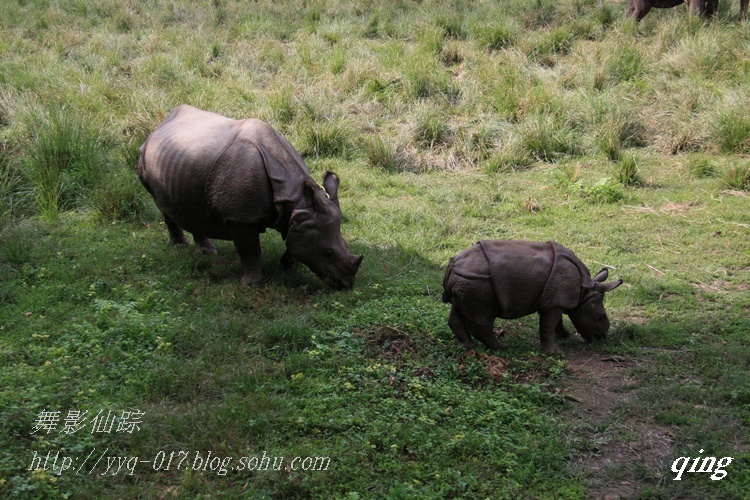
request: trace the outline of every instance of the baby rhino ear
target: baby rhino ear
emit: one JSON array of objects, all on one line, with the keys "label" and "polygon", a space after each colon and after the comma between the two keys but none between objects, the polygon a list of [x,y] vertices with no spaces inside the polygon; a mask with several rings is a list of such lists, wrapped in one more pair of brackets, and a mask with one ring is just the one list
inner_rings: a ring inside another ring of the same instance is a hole
[{"label": "baby rhino ear", "polygon": [[604,282],[608,276],[608,269],[606,268],[602,268],[592,279],[592,281],[602,283],[600,282]]},{"label": "baby rhino ear", "polygon": [[323,186],[325,190],[328,194],[331,200],[338,208],[339,204],[337,193],[338,193],[339,180],[338,176],[334,173],[330,171],[326,171],[323,180]]},{"label": "baby rhino ear", "polygon": [[601,293],[605,293],[612,290],[616,288],[622,284],[622,280],[618,280],[613,282],[604,283],[608,276],[608,269],[603,267],[592,279],[592,283],[588,286],[593,290]]},{"label": "baby rhino ear", "polygon": [[596,291],[603,293],[609,292],[609,291],[613,290],[622,284],[624,282],[621,280],[617,280],[617,281],[606,283],[595,282],[593,288]]}]

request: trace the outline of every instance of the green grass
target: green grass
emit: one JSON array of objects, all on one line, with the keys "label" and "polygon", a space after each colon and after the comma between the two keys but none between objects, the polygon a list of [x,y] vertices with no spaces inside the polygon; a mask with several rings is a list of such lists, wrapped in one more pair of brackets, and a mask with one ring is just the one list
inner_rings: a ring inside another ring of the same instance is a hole
[{"label": "green grass", "polygon": [[[625,3],[582,0],[505,2],[315,2],[161,1],[147,2],[14,0],[0,4],[0,417],[0,495],[27,497],[221,496],[358,498],[407,497],[531,498],[605,496],[625,484],[643,497],[742,497],[747,482],[750,389],[748,339],[748,128],[744,93],[750,40],[733,4],[723,3],[719,17],[709,24],[690,22],[682,9],[655,10],[637,26],[622,19]],[[329,168],[341,176],[342,232],[353,252],[365,256],[354,291],[332,292],[302,265],[288,271],[278,263],[285,245],[273,230],[262,236],[264,270],[272,282],[262,290],[240,287],[241,268],[231,242],[218,242],[218,257],[167,246],[166,230],[135,174],[139,146],[170,109],[183,102],[237,118],[253,116],[268,120],[304,154],[316,180]],[[482,238],[554,239],[574,250],[592,270],[606,266],[625,283],[606,299],[612,327],[608,341],[584,347],[576,338],[562,343],[564,356],[539,356],[536,316],[498,323],[506,347],[498,353],[460,350],[446,323],[448,307],[440,301],[442,273],[451,256]],[[330,457],[328,471],[248,471],[176,470],[139,462],[132,476],[29,470],[34,453],[78,457],[106,454],[148,460],[188,452],[190,466],[200,457],[262,457]],[[602,422],[595,422],[564,392],[577,377],[570,356],[585,354],[629,360],[613,393],[622,396]],[[679,456],[696,456],[700,448],[705,455],[735,457],[722,482],[692,473],[675,482],[669,466]],[[31,432],[40,412],[88,411],[88,427],[79,433]],[[91,432],[91,421],[100,412],[144,411],[137,433]],[[656,428],[670,436],[663,455],[642,454],[637,440]],[[626,449],[609,468],[597,469],[597,458],[621,446]]]}]

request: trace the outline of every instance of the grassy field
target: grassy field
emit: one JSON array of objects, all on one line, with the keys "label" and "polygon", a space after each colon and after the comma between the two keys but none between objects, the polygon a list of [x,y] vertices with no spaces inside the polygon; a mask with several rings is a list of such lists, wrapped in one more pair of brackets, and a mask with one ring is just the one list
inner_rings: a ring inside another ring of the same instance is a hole
[{"label": "grassy field", "polygon": [[[750,484],[750,114],[750,31],[739,20],[738,3],[721,1],[719,15],[711,24],[688,18],[684,8],[652,11],[638,26],[623,19],[625,3],[592,0],[450,1],[353,1],[12,0],[0,3],[0,445],[0,497],[169,497],[212,496],[364,498],[543,498],[618,497],[745,498]],[[272,230],[262,236],[264,270],[272,283],[262,289],[240,287],[241,266],[230,242],[217,242],[219,257],[168,246],[166,230],[134,171],[139,146],[169,110],[183,102],[239,119],[250,116],[268,120],[299,149],[317,181],[328,168],[341,176],[342,231],[353,253],[365,256],[352,292],[332,292],[306,268],[282,269],[283,240]],[[506,349],[463,351],[446,325],[448,307],[440,301],[443,269],[451,256],[483,238],[553,239],[572,249],[593,271],[605,266],[624,283],[605,302],[613,326],[606,341],[588,345],[577,337],[563,342],[560,356],[539,355],[536,316],[496,323]],[[679,457],[732,457],[721,480],[686,468],[678,482]]]}]

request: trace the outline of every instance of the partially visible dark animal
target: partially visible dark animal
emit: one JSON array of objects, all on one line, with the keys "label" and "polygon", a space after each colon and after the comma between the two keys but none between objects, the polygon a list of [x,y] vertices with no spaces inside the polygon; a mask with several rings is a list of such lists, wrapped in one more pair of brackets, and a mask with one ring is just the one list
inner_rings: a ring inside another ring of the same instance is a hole
[{"label": "partially visible dark animal", "polygon": [[498,349],[502,347],[492,332],[495,318],[513,319],[537,312],[540,318],[540,349],[544,352],[554,352],[559,349],[554,339],[568,337],[569,333],[563,325],[562,314],[567,314],[582,337],[588,342],[606,337],[610,324],[603,305],[604,293],[613,290],[621,284],[622,280],[604,284],[608,271],[604,268],[592,278],[587,267],[570,250],[555,242],[535,242],[516,240],[483,240],[451,258],[444,277],[442,300],[452,304],[448,320],[449,326],[461,344],[468,348],[476,347],[472,337],[480,341],[490,349]]},{"label": "partially visible dark animal", "polygon": [[362,258],[351,255],[340,232],[342,216],[337,195],[339,180],[333,172],[326,172],[322,190],[312,178],[304,161],[292,145],[267,123],[256,119],[236,120],[185,105],[173,109],[141,147],[137,174],[162,213],[169,232],[170,244],[187,245],[183,229],[193,234],[197,249],[205,253],[217,253],[210,238],[233,240],[244,269],[241,283],[247,285],[261,285],[265,282],[260,263],[261,252],[259,236],[268,226],[277,229],[286,241],[287,252],[281,258],[285,267],[299,259],[332,288],[352,288]]},{"label": "partially visible dark animal", "polygon": [[[705,18],[711,18],[718,12],[718,0],[628,0],[626,13],[626,17],[633,17],[637,20],[641,19],[653,8],[672,8],[685,3],[691,15],[696,15]],[[740,9],[741,17],[744,21],[748,8],[748,0],[740,0]]]}]

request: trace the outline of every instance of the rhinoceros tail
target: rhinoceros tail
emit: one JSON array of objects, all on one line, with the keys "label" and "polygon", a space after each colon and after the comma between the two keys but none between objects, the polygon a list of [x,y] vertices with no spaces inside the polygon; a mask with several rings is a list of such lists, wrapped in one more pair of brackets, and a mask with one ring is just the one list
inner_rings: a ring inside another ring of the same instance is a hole
[{"label": "rhinoceros tail", "polygon": [[446,303],[450,303],[450,294],[448,288],[448,280],[453,271],[454,262],[454,258],[451,258],[447,267],[444,277],[443,281],[443,285],[442,302]]}]

